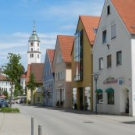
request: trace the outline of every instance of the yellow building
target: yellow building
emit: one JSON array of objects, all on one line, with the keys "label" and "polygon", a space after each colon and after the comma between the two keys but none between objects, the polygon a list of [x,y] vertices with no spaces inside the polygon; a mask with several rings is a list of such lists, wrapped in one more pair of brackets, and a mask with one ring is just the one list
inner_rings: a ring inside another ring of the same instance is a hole
[{"label": "yellow building", "polygon": [[93,68],[92,61],[92,50],[96,33],[97,31],[98,23],[100,18],[99,17],[85,16],[80,16],[78,22],[78,24],[76,30],[74,44],[71,55],[72,55],[72,93],[73,97],[72,98],[73,100],[72,105],[74,109],[87,110],[93,110],[93,99],[92,94],[93,96],[93,90],[92,86],[93,82],[92,73],[92,66]]},{"label": "yellow building", "polygon": [[28,83],[30,75],[30,73],[33,73],[35,77],[35,81],[36,85],[35,91],[34,89],[32,93],[33,95],[33,99],[31,99],[31,89],[30,91],[27,87],[27,103],[31,102],[31,104],[36,105],[43,105],[43,79],[42,74],[43,76],[43,70],[44,64],[40,63],[31,63],[33,64],[29,64],[27,69],[26,80],[26,84]]}]

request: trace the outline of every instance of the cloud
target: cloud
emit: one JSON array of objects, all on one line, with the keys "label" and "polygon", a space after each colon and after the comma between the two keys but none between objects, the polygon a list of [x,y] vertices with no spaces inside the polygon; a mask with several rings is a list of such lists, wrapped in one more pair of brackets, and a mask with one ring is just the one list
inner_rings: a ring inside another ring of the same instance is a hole
[{"label": "cloud", "polygon": [[72,25],[63,25],[65,26],[61,26],[60,29],[63,30],[70,30],[75,29],[76,26]]},{"label": "cloud", "polygon": [[[26,68],[27,60],[28,43],[28,40],[31,34],[27,33],[17,32],[13,33],[4,35],[0,35],[0,65],[2,65],[8,62],[7,57],[7,56],[9,52],[12,53],[20,54],[22,58],[21,63],[22,61],[22,63]],[[56,40],[57,34],[58,33],[39,33],[38,35],[40,39],[41,43],[40,41],[40,46],[42,54],[42,63],[44,60],[44,55],[47,48],[54,48]]]},{"label": "cloud", "polygon": [[103,2],[98,2],[101,1],[101,0],[96,1],[96,0],[92,2],[91,0],[80,1],[74,0],[72,1],[68,1],[67,3],[65,2],[62,6],[59,2],[59,4],[54,4],[54,5],[49,7],[46,9],[41,11],[40,14],[46,17],[47,16],[49,15],[50,16],[65,17],[63,18],[67,19],[79,16],[80,15],[100,15],[101,13],[102,8],[103,4]]}]

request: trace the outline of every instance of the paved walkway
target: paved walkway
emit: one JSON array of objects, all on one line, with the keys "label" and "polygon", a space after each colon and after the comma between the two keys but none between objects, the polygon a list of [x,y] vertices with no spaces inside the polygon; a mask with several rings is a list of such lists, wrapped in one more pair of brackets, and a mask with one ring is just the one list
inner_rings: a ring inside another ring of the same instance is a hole
[{"label": "paved walkway", "polygon": [[[20,113],[13,114],[9,113],[0,113],[0,135],[31,135],[31,118],[29,118],[24,115]],[[37,135],[37,130],[35,130],[35,134],[33,135]],[[37,125],[34,126],[38,127]]]},{"label": "paved walkway", "polygon": [[[8,113],[0,113],[0,135],[31,135],[31,118],[26,115],[24,114],[26,113],[12,113],[14,114]],[[109,122],[117,122],[131,124],[135,125],[135,117],[126,116],[110,115],[103,115],[97,114],[99,115],[91,114],[87,113],[87,112],[76,111],[72,111],[68,110],[70,111],[64,111],[67,112],[75,113],[79,114],[83,113],[86,117],[90,117],[89,115],[91,115],[91,117],[94,117],[99,119],[103,119],[108,121]],[[35,129],[34,133],[36,133],[33,135],[39,135],[37,134],[38,132],[38,124],[36,123],[34,123]]]}]

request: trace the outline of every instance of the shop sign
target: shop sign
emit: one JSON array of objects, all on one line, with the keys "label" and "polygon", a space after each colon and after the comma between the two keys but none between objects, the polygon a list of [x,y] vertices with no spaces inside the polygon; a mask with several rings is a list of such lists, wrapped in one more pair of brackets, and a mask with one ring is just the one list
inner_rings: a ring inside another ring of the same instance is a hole
[{"label": "shop sign", "polygon": [[118,84],[121,85],[123,85],[125,82],[124,78],[122,77],[123,78],[119,78]]},{"label": "shop sign", "polygon": [[106,78],[106,80],[102,83],[105,84],[114,84],[118,83],[118,79],[117,79],[113,77],[110,77]]}]

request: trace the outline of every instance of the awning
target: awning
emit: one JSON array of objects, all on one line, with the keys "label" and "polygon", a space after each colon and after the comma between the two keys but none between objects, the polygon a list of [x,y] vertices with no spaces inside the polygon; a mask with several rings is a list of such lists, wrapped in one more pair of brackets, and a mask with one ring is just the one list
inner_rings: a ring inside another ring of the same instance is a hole
[{"label": "awning", "polygon": [[110,93],[114,93],[114,89],[112,88],[107,88],[105,92]]},{"label": "awning", "polygon": [[103,90],[101,89],[97,89],[96,92],[99,93],[103,93]]}]

